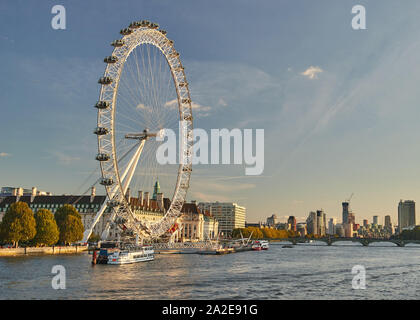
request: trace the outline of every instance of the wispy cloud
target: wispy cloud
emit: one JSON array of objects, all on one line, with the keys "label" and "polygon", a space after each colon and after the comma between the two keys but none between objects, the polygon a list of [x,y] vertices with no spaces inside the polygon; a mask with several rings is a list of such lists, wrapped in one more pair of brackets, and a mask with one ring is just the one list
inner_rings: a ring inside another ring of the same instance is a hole
[{"label": "wispy cloud", "polygon": [[[191,103],[192,110],[198,112],[206,112],[206,116],[211,109],[211,107],[209,106],[205,106],[200,104],[193,101]],[[173,100],[168,101],[165,103],[165,107],[170,108],[175,108],[178,106],[178,102],[177,99],[175,99]]]},{"label": "wispy cloud", "polygon": [[317,79],[317,75],[318,73],[322,73],[324,71],[319,67],[311,66],[303,72],[300,74],[310,79]]},{"label": "wispy cloud", "polygon": [[16,42],[15,41],[15,40],[8,37],[9,36],[0,35],[0,39],[11,42],[12,43]]},{"label": "wispy cloud", "polygon": [[143,104],[144,103],[139,103],[136,107],[136,109],[141,110],[147,111],[151,112],[152,108]]},{"label": "wispy cloud", "polygon": [[226,102],[223,98],[220,98],[218,102],[218,105],[225,107],[228,105]]},{"label": "wispy cloud", "polygon": [[11,154],[4,152],[0,152],[0,158],[4,157],[8,157],[12,155]]},{"label": "wispy cloud", "polygon": [[198,191],[194,191],[193,190],[192,195],[197,201],[210,202],[216,201],[225,202],[230,202],[233,200],[225,195],[211,193],[205,192],[205,193]]},{"label": "wispy cloud", "polygon": [[58,151],[51,152],[51,154],[57,159],[59,164],[64,165],[69,165],[75,162],[80,160],[80,158],[78,157],[71,156]]},{"label": "wispy cloud", "polygon": [[246,200],[246,193],[256,188],[256,184],[252,183],[244,182],[239,182],[227,181],[219,182],[213,177],[208,177],[204,178],[200,176],[196,176],[191,189],[191,194],[195,200],[208,202],[209,201],[236,202],[242,200]]}]

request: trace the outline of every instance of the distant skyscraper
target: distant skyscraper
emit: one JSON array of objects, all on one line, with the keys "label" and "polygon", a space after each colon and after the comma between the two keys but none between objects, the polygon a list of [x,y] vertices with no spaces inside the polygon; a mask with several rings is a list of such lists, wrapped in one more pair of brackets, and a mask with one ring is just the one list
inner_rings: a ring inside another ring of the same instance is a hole
[{"label": "distant skyscraper", "polygon": [[364,227],[368,227],[368,220],[366,219],[363,220],[363,225]]},{"label": "distant skyscraper", "polygon": [[355,216],[353,212],[349,212],[348,215],[348,223],[355,224]]},{"label": "distant skyscraper", "polygon": [[348,223],[349,207],[349,202],[343,202],[342,205],[343,210],[342,213],[342,224],[344,224]]},{"label": "distant skyscraper", "polygon": [[291,230],[295,231],[297,230],[296,227],[296,218],[293,216],[289,216],[288,220],[288,224],[292,225],[291,226]]},{"label": "distant skyscraper", "polygon": [[340,237],[344,237],[345,235],[344,229],[342,224],[336,224],[335,228],[336,230],[336,234]]},{"label": "distant skyscraper", "polygon": [[267,218],[266,221],[267,225],[270,226],[274,226],[278,223],[277,218],[277,217],[274,213],[272,216]]},{"label": "distant skyscraper", "polygon": [[326,214],[322,211],[324,210],[317,210],[317,214],[316,212],[317,218],[317,234],[322,236],[326,235],[326,226],[327,228],[326,221]]},{"label": "distant skyscraper", "polygon": [[374,225],[378,225],[378,216],[373,216],[373,223]]},{"label": "distant skyscraper", "polygon": [[310,234],[318,234],[317,231],[318,231],[317,224],[317,213],[312,211],[313,212],[310,212],[308,217],[306,221],[307,221],[307,233]]},{"label": "distant skyscraper", "polygon": [[411,200],[407,200],[403,202],[404,201],[400,200],[398,208],[398,224],[399,232],[401,232],[404,228],[414,226],[416,225],[415,208],[415,202]]},{"label": "distant skyscraper", "polygon": [[344,229],[344,231],[345,237],[353,237],[354,231],[353,225],[352,223],[348,223],[343,225]]},{"label": "distant skyscraper", "polygon": [[392,216],[388,215],[386,217],[385,215],[384,225],[385,227],[390,228],[392,226],[391,221],[391,217]]},{"label": "distant skyscraper", "polygon": [[298,231],[301,237],[307,236],[306,235],[307,233],[306,224],[302,223],[298,223],[300,224],[297,224],[297,233]]},{"label": "distant skyscraper", "polygon": [[330,218],[328,224],[328,229],[327,234],[332,235],[336,234],[336,232],[335,227],[337,222],[335,218]]}]

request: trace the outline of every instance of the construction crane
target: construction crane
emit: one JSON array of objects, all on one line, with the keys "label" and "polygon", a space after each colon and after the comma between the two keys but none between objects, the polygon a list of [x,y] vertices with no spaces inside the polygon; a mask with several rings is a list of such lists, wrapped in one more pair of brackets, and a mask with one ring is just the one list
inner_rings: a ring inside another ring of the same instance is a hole
[{"label": "construction crane", "polygon": [[348,197],[350,198],[344,201],[350,203],[351,198],[353,197],[354,193],[352,193],[350,197]]}]

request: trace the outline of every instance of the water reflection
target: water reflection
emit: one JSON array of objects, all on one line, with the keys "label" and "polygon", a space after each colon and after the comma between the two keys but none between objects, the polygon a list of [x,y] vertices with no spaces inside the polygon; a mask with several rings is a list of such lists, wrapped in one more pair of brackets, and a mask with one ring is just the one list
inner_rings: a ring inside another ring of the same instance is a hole
[{"label": "water reflection", "polygon": [[[267,252],[245,252],[221,256],[185,255],[157,255],[154,261],[121,266],[101,265],[91,266],[89,254],[54,256],[12,257],[0,259],[0,299],[7,299],[322,299],[416,299],[420,297],[418,288],[420,272],[419,246],[409,246],[401,248],[389,243],[374,243],[367,247],[363,247],[358,243],[348,243],[342,242],[329,246],[319,243],[301,244],[288,248],[282,248],[282,244],[273,244]],[[354,290],[351,286],[352,277],[351,270],[354,265],[364,265],[367,273],[367,290]],[[51,286],[52,277],[51,268],[58,264],[65,266],[67,278],[67,290],[54,290]]]}]

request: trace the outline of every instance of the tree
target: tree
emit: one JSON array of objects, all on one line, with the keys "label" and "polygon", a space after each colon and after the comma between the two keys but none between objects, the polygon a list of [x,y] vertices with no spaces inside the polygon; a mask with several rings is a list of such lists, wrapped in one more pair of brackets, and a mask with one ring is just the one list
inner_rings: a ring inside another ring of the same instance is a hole
[{"label": "tree", "polygon": [[276,230],[278,231],[277,234],[277,238],[283,238],[281,239],[289,238],[288,231],[286,230]]},{"label": "tree", "polygon": [[100,239],[101,241],[101,239],[100,235],[97,234],[93,232],[92,233],[88,240],[90,242],[98,242]]},{"label": "tree", "polygon": [[60,241],[66,244],[77,241],[81,240],[83,237],[84,228],[80,218],[77,217],[73,215],[68,215],[62,223],[60,230]]},{"label": "tree", "polygon": [[58,208],[54,216],[55,219],[60,230],[60,227],[68,215],[72,215],[81,219],[81,216],[74,206],[68,204],[64,204],[62,207]]},{"label": "tree", "polygon": [[36,222],[32,211],[29,207],[25,202],[16,202],[11,205],[5,214],[0,225],[0,235],[3,241],[9,241],[18,246],[19,241],[28,241],[34,238],[36,231]]},{"label": "tree", "polygon": [[262,228],[261,231],[263,235],[263,238],[268,239],[268,238],[272,238],[273,237],[273,233],[270,231],[273,229],[267,228]]},{"label": "tree", "polygon": [[36,224],[36,234],[33,242],[37,245],[46,245],[48,246],[56,244],[59,239],[59,232],[58,227],[53,214],[49,210],[45,209],[41,209],[36,212],[35,216]]},{"label": "tree", "polygon": [[[83,234],[84,228],[81,220],[81,216],[77,210],[72,205],[66,204],[64,206],[59,208],[56,212],[54,216],[59,230],[59,241],[63,243],[67,243],[83,239]],[[77,223],[73,221],[73,219],[68,219],[69,216],[73,217],[73,218],[78,221]],[[79,235],[80,230],[81,228],[81,237],[75,235]],[[77,228],[74,230],[70,230],[71,227]],[[76,240],[67,240],[74,238]],[[68,225],[69,222],[72,225]]]}]

